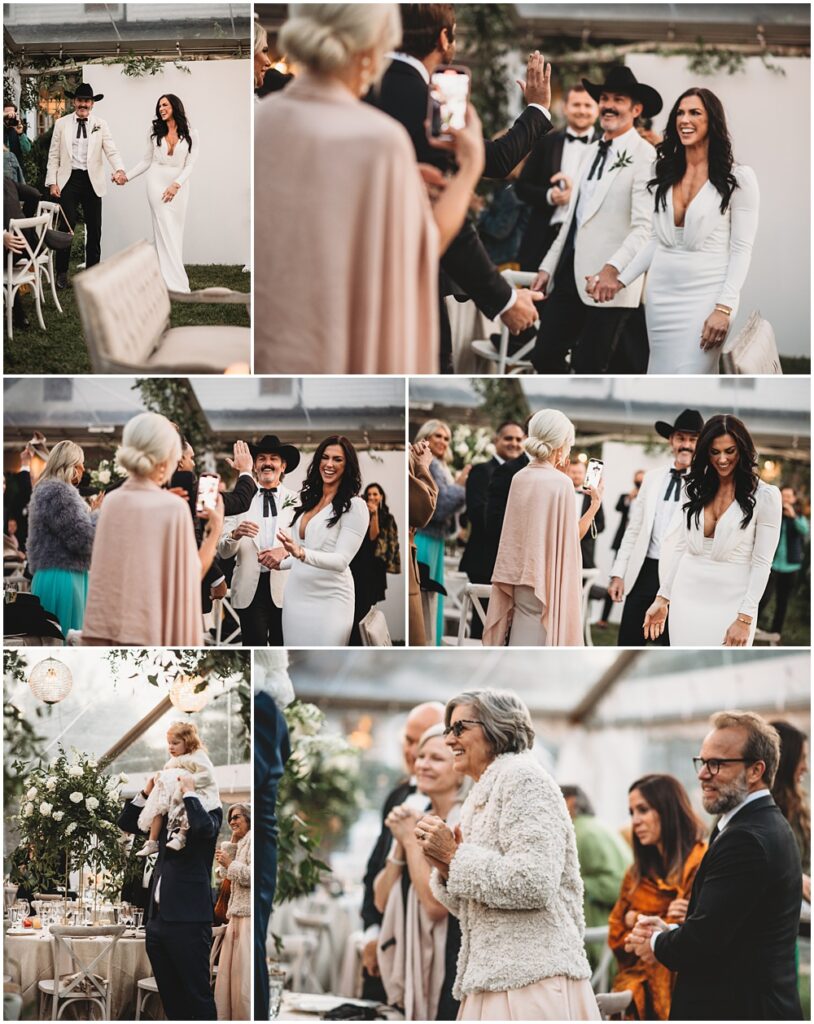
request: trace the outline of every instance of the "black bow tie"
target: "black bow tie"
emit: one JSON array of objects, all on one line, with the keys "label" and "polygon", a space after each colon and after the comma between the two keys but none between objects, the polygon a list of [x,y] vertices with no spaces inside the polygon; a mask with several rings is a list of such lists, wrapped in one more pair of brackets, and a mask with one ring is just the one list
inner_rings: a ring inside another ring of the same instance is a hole
[{"label": "black bow tie", "polygon": [[598,150],[594,161],[590,169],[587,180],[591,180],[596,172],[596,176],[597,180],[601,179],[608,152],[613,140],[600,140],[598,143]]},{"label": "black bow tie", "polygon": [[87,121],[82,119],[77,119],[77,133],[76,137],[77,139],[82,137],[87,138]]},{"label": "black bow tie", "polygon": [[676,502],[680,500],[682,480],[686,471],[676,469],[672,466],[670,469],[670,477],[664,499],[666,502],[672,499]]},{"label": "black bow tie", "polygon": [[263,518],[271,516],[277,517],[277,509],[274,496],[278,488],[265,489],[259,487],[258,492],[263,498]]},{"label": "black bow tie", "polygon": [[566,141],[571,142],[576,141],[587,145],[589,141],[588,135],[581,136],[577,136],[570,133],[566,132],[565,139],[566,137]]}]

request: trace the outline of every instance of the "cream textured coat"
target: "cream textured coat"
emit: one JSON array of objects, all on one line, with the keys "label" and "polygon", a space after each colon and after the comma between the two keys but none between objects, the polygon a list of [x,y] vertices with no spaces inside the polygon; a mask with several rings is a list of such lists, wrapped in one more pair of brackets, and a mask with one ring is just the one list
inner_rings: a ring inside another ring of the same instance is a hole
[{"label": "cream textured coat", "polygon": [[[124,170],[124,165],[111,134],[106,121],[91,114],[87,121],[87,132],[88,144],[87,167],[90,181],[98,197],[106,195],[107,185],[107,173],[104,166],[103,156],[107,157],[113,171]],[[73,113],[58,119],[54,126],[48,157],[45,182],[46,188],[56,183],[60,189],[64,188],[72,173],[72,144],[76,129],[76,118]]]},{"label": "cream textured coat", "polygon": [[517,989],[554,976],[587,980],[591,973],[584,949],[583,883],[580,876],[574,831],[560,788],[530,753],[500,755],[492,762],[474,786],[464,804],[461,821],[463,840],[451,862],[446,885],[434,869],[430,880],[433,893],[460,921],[462,939],[453,994],[458,998],[480,991],[498,992]]},{"label": "cream textured coat", "polygon": [[[655,153],[653,146],[634,132],[621,143],[621,153],[611,160],[589,201],[576,235],[574,249],[574,272],[577,291],[584,304],[593,306],[594,302],[585,292],[586,276],[599,273],[604,264],[610,263],[622,272],[650,239],[653,208],[653,199],[647,188]],[[589,145],[562,228],[539,267],[551,275],[548,292],[553,289],[554,277],[579,199],[581,183],[588,175],[598,149],[598,142]],[[640,305],[644,284],[644,274],[639,274],[610,301],[603,304],[601,308],[634,308]],[[616,160],[624,154],[630,162],[613,168]]]}]

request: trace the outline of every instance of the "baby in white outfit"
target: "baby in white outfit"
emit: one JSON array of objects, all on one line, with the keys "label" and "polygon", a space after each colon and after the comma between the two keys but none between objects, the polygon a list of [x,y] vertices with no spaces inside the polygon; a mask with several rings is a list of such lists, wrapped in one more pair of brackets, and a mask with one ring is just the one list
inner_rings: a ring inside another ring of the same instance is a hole
[{"label": "baby in white outfit", "polygon": [[169,759],[162,770],[156,774],[154,785],[139,815],[138,825],[141,830],[149,832],[149,838],[135,856],[145,857],[158,852],[160,832],[164,815],[168,816],[167,827],[168,839],[165,847],[177,851],[182,850],[186,844],[189,825],[186,808],[179,783],[183,774],[192,775],[194,782],[194,793],[206,811],[211,811],[222,805],[214,776],[214,768],[206,752],[195,725],[189,722],[175,722],[170,725],[167,736]]}]

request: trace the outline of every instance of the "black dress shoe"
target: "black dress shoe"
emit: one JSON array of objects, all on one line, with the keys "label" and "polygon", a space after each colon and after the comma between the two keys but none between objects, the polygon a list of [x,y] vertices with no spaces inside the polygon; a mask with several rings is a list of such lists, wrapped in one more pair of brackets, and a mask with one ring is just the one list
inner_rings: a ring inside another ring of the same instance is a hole
[{"label": "black dress shoe", "polygon": [[19,300],[14,303],[12,311],[12,318],[13,326],[24,329],[29,327],[30,323]]},{"label": "black dress shoe", "polygon": [[58,289],[63,290],[68,288],[68,278],[67,273],[58,273],[56,277],[56,285]]}]

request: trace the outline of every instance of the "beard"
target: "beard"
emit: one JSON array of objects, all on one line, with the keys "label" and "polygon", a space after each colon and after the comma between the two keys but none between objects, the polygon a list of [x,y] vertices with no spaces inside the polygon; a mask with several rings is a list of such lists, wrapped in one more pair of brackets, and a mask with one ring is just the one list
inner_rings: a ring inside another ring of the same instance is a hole
[{"label": "beard", "polygon": [[719,785],[716,793],[703,795],[702,802],[706,811],[711,814],[725,814],[741,804],[750,791],[743,771],[742,775],[731,782]]}]

